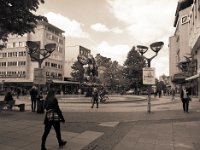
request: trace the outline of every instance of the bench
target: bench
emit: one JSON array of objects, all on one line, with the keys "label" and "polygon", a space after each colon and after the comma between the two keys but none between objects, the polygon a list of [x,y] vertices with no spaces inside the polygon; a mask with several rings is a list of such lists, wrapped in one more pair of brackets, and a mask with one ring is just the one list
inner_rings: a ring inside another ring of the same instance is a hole
[{"label": "bench", "polygon": [[25,104],[21,103],[23,104],[16,104],[12,106],[15,107],[19,108],[20,113],[21,112],[25,111]]}]

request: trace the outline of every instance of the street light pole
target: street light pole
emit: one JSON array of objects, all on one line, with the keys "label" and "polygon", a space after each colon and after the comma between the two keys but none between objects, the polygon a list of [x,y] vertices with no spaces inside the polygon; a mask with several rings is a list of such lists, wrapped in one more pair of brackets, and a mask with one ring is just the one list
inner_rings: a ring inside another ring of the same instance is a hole
[{"label": "street light pole", "polygon": [[[45,45],[44,48],[45,49],[40,49],[40,43],[38,42],[31,41],[27,41],[26,44],[28,49],[27,49],[29,56],[30,54],[31,59],[32,59],[38,62],[38,68],[42,69],[40,68],[42,68],[42,64],[45,59],[47,59],[56,48],[56,44],[54,43],[50,43]],[[40,84],[38,85],[40,86]],[[39,88],[40,91],[40,87]]]},{"label": "street light pole", "polygon": [[[163,47],[164,43],[162,42],[154,42],[156,43],[152,43],[150,46],[151,50],[153,50],[155,53],[155,55],[154,55],[150,58],[145,57],[143,54],[147,52],[148,48],[148,47],[140,45],[137,46],[137,48],[141,55],[146,59],[148,68],[152,67],[151,66],[151,63],[152,59],[156,57],[161,48]],[[149,83],[148,88],[148,103],[147,112],[150,113],[151,113],[151,86]]]}]

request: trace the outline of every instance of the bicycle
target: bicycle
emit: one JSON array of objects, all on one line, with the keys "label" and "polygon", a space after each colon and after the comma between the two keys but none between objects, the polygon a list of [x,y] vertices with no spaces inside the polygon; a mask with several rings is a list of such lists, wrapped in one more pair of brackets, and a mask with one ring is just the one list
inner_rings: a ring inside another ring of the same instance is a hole
[{"label": "bicycle", "polygon": [[109,99],[109,97],[105,95],[103,96],[99,96],[99,98],[100,102],[106,104],[104,103],[108,103]]}]

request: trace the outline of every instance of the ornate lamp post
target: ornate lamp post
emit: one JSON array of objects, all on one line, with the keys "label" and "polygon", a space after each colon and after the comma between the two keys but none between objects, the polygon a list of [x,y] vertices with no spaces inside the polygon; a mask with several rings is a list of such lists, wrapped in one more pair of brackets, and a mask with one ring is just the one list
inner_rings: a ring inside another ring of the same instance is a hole
[{"label": "ornate lamp post", "polygon": [[44,48],[45,49],[40,49],[40,44],[38,42],[28,41],[27,40],[26,44],[28,48],[28,54],[30,55],[31,59],[33,59],[39,63],[39,68],[41,68],[42,62],[51,55],[51,53],[55,50],[56,46],[56,44],[54,43],[50,43],[45,45]]},{"label": "ornate lamp post", "polygon": [[[163,42],[155,42],[154,44],[153,42],[150,46],[151,50],[153,50],[155,53],[155,55],[154,55],[150,58],[145,57],[143,54],[147,52],[148,48],[148,47],[140,45],[137,46],[137,49],[140,53],[146,60],[149,68],[151,67],[151,63],[152,59],[156,57],[159,51],[160,51],[164,44]],[[151,85],[148,85],[148,107],[147,109],[149,110],[147,110],[150,114],[151,110]]]},{"label": "ornate lamp post", "polygon": [[[41,66],[44,60],[50,56],[52,52],[56,49],[56,44],[54,43],[50,43],[45,45],[44,48],[45,49],[40,49],[40,43],[38,42],[31,41],[27,41],[26,44],[28,49],[27,49],[29,56],[30,54],[31,59],[32,59],[38,62],[40,74],[42,74],[43,70],[42,70]],[[38,83],[40,87],[40,84],[44,84],[42,83],[47,81],[46,80],[44,82],[44,79],[42,80],[43,82],[38,81],[36,84]],[[50,84],[51,83],[48,79],[48,83]],[[46,73],[45,75],[45,79],[46,79]],[[41,76],[40,78],[42,78]]]}]

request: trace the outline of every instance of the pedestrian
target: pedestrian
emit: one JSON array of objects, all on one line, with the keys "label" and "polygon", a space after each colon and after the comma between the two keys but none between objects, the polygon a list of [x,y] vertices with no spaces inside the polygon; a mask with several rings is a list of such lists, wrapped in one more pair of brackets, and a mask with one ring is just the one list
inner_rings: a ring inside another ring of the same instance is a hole
[{"label": "pedestrian", "polygon": [[94,88],[93,90],[92,97],[92,101],[93,99],[91,108],[93,108],[95,103],[96,103],[96,108],[98,108],[98,100],[99,96],[97,88]]},{"label": "pedestrian", "polygon": [[38,91],[36,86],[33,86],[30,91],[31,101],[31,106],[32,112],[35,112],[36,110],[36,104],[38,96]]},{"label": "pedestrian", "polygon": [[182,86],[181,92],[180,93],[180,97],[182,101],[183,107],[183,111],[187,113],[189,112],[188,108],[189,110],[189,99],[190,99],[188,91],[185,86]]},{"label": "pedestrian", "polygon": [[10,89],[9,89],[4,98],[5,103],[6,101],[7,107],[8,110],[12,110],[13,105],[14,107],[15,101],[16,100],[14,100]]},{"label": "pedestrian", "polygon": [[176,93],[174,88],[172,88],[171,91],[171,99],[172,101],[175,100],[175,93]]},{"label": "pedestrian", "polygon": [[19,95],[21,94],[21,90],[20,87],[17,87],[16,91],[17,93],[17,99],[19,99]]},{"label": "pedestrian", "polygon": [[62,141],[60,127],[60,122],[66,123],[65,122],[65,120],[59,107],[57,98],[55,96],[55,91],[52,89],[50,89],[47,95],[44,103],[44,107],[46,110],[45,118],[44,119],[44,123],[45,127],[44,128],[44,132],[42,137],[41,150],[46,150],[45,143],[48,135],[50,131],[52,126],[53,126],[56,132],[56,136],[60,147],[64,146],[67,142],[63,140]]}]

